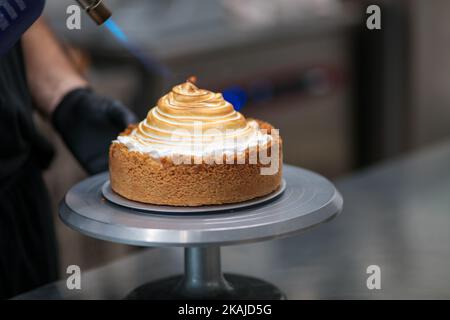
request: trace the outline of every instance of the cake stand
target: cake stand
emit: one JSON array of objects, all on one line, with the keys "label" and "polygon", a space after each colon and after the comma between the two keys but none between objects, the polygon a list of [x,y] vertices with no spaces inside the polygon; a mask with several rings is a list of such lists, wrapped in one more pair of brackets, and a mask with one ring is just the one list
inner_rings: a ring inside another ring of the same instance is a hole
[{"label": "cake stand", "polygon": [[343,206],[343,199],[331,182],[315,173],[285,164],[283,170],[285,182],[285,192],[278,191],[278,195],[260,199],[255,202],[239,204],[232,206],[219,206],[192,208],[157,206],[154,211],[139,210],[114,203],[106,199],[103,194],[105,184],[108,180],[108,173],[99,174],[83,181],[72,188],[66,195],[60,206],[60,216],[63,222],[72,228],[86,235],[103,240],[132,245],[151,247],[168,247],[173,246],[185,248],[185,271],[183,275],[173,277],[146,284],[132,291],[127,298],[132,299],[285,299],[284,294],[277,288],[266,281],[246,276],[231,274],[222,274],[219,247],[279,238],[303,231],[331,219],[341,211]]}]

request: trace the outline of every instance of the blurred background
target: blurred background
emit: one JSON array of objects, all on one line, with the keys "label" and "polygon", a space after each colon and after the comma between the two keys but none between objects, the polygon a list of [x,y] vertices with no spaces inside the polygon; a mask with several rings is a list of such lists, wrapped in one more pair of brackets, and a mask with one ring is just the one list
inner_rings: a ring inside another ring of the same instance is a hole
[{"label": "blurred background", "polygon": [[[194,75],[198,77],[199,86],[224,93],[245,116],[267,120],[279,128],[284,141],[285,162],[314,170],[333,179],[450,137],[450,12],[450,2],[446,0],[394,0],[390,1],[310,0],[104,0],[112,10],[115,22],[125,33],[116,37],[104,26],[98,27],[83,14],[81,30],[68,30],[66,26],[66,8],[75,2],[71,0],[47,0],[46,17],[77,65],[98,92],[121,100],[142,118],[171,87]],[[56,217],[58,203],[68,189],[86,176],[48,126],[37,117],[39,124],[57,147],[58,155],[46,178],[53,200],[60,244],[62,272],[69,264],[79,264],[84,270],[104,264],[138,249],[90,239],[63,226]],[[369,4],[378,4],[382,10],[382,30],[366,29],[366,9]]]}]

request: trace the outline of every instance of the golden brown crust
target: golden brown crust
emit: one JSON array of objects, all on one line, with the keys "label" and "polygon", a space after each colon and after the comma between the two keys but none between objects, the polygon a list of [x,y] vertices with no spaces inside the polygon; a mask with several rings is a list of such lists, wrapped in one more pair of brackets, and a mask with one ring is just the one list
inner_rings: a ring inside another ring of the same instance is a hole
[{"label": "golden brown crust", "polygon": [[[277,146],[280,151],[280,166],[278,172],[273,175],[261,175],[261,168],[268,167],[259,163],[250,165],[248,161],[244,164],[174,164],[171,158],[165,157],[156,159],[147,154],[129,151],[125,145],[118,143],[112,143],[110,150],[110,171],[111,187],[115,192],[128,199],[139,202],[163,205],[184,206],[195,206],[241,202],[269,194],[280,186],[282,174],[281,138],[269,146],[270,150]],[[266,122],[258,121],[262,129],[270,130],[274,128]],[[134,127],[129,127],[123,134],[130,134]],[[247,149],[246,154],[247,160],[249,156]]]}]

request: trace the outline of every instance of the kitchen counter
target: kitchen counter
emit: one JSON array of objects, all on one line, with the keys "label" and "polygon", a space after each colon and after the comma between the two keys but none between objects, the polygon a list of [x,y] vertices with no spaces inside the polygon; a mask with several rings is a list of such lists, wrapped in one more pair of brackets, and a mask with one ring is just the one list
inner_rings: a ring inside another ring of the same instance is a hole
[{"label": "kitchen counter", "polygon": [[[222,262],[224,271],[255,276],[271,282],[284,291],[289,299],[427,299],[450,298],[449,272],[450,268],[450,141],[400,158],[337,181],[337,186],[344,198],[344,210],[342,214],[330,222],[298,235],[280,240],[238,246],[224,247],[222,251]],[[65,281],[54,283],[17,297],[17,299],[121,299],[134,288],[146,282],[181,273],[183,268],[183,250],[177,248],[143,249],[126,258],[105,266],[82,274],[82,290],[68,291]],[[365,284],[369,275],[365,272],[370,265],[378,265],[381,270],[381,290],[369,290]]]}]

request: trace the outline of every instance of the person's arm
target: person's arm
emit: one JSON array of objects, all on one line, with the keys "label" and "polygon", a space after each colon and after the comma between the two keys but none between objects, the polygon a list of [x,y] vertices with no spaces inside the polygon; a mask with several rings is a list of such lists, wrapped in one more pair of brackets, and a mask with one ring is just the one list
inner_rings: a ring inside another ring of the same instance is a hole
[{"label": "person's arm", "polygon": [[22,43],[29,87],[31,94],[34,99],[36,108],[44,115],[50,116],[66,94],[78,88],[84,88],[88,86],[87,81],[78,73],[51,31],[42,18],[39,18],[34,24],[22,37]]},{"label": "person's arm", "polygon": [[135,115],[119,102],[98,95],[88,87],[88,83],[78,73],[67,57],[54,36],[41,18],[23,35],[22,44],[29,88],[37,109],[43,114],[50,118],[55,129],[61,136],[68,147],[87,172],[93,174],[106,170],[108,166],[108,150],[111,143],[130,123],[136,122]]}]

